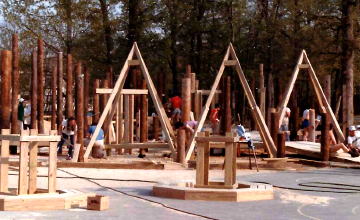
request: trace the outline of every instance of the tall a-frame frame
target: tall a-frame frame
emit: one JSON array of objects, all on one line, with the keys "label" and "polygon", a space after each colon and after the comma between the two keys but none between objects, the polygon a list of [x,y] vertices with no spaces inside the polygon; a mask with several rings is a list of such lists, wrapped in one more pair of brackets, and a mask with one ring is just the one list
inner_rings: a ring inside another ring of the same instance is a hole
[{"label": "tall a-frame frame", "polygon": [[308,71],[311,83],[313,86],[318,100],[320,105],[321,113],[328,112],[330,116],[331,120],[340,142],[344,142],[345,138],[338,123],[329,103],[326,98],[324,94],[321,86],[317,78],[314,70],[308,58],[306,51],[302,50],[297,63],[290,80],[287,86],[286,90],[284,94],[284,98],[279,110],[279,127],[282,121],[285,114],[285,110],[298,75],[300,69],[307,69]]},{"label": "tall a-frame frame", "polygon": [[211,103],[220,80],[224,70],[226,66],[235,67],[239,77],[242,86],[244,90],[252,112],[252,114],[259,130],[260,135],[266,147],[267,151],[271,157],[275,156],[277,151],[269,131],[264,121],[263,117],[259,108],[257,105],[253,95],[251,91],[241,67],[241,66],[233,47],[231,43],[228,48],[220,68],[218,72],[210,93],[208,97],[205,105],[202,110],[202,112],[197,125],[189,143],[190,145],[186,153],[186,161],[189,160],[195,145],[195,138],[198,132],[200,132],[202,127],[204,123],[209,110],[209,107]]},{"label": "tall a-frame frame", "polygon": [[[174,137],[174,133],[169,120],[167,118],[163,107],[153,83],[150,77],[150,75],[146,66],[136,43],[135,41],[129,54],[121,71],[118,79],[115,84],[105,108],[100,118],[94,133],[86,150],[84,157],[84,160],[88,158],[97,136],[110,110],[109,118],[112,118],[116,111],[116,107],[111,106],[117,106],[119,101],[121,94],[130,66],[140,66],[141,71],[146,81],[150,94],[152,98],[163,130],[170,149],[172,152],[172,156],[176,158],[176,153],[174,145],[175,144]],[[109,126],[112,120],[107,120],[107,124],[105,126],[105,131]]]}]

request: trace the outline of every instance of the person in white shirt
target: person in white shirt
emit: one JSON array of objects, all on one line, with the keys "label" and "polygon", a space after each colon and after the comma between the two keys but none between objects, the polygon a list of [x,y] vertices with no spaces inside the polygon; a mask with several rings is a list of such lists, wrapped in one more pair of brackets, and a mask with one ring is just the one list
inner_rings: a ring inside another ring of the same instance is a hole
[{"label": "person in white shirt", "polygon": [[286,132],[286,141],[290,141],[289,135],[288,130],[289,132],[289,119],[291,111],[290,108],[286,107],[285,112],[285,114],[283,118],[281,126],[280,131]]},{"label": "person in white shirt", "polygon": [[64,143],[64,142],[70,138],[70,144],[68,154],[68,158],[66,159],[70,159],[73,157],[74,141],[76,137],[77,129],[77,127],[76,122],[74,117],[70,117],[62,122],[63,129],[62,130],[62,137],[60,141],[57,146],[58,154],[62,154],[62,147]]},{"label": "person in white shirt", "polygon": [[348,147],[350,150],[351,151],[355,153],[355,154],[359,154],[360,146],[360,137],[357,135],[355,126],[350,126],[349,129],[349,135],[347,139]]},{"label": "person in white shirt", "polygon": [[31,106],[30,101],[26,101],[25,104],[24,119],[24,130],[30,129],[31,119]]}]

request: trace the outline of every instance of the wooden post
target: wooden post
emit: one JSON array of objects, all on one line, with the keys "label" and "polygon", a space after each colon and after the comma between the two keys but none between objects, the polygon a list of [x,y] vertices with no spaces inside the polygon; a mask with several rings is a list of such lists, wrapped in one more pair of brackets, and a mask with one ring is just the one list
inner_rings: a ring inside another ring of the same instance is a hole
[{"label": "wooden post", "polygon": [[[33,194],[36,192],[37,188],[37,162],[38,154],[38,142],[31,142],[29,146],[29,181],[28,194]],[[38,130],[36,129],[31,129],[30,131],[30,135],[35,136],[39,135],[38,134]]]},{"label": "wooden post", "polygon": [[[27,176],[28,162],[29,142],[20,141],[19,169],[18,188],[18,195],[22,195],[27,194]],[[21,130],[21,136],[28,136],[29,134],[29,130]]]},{"label": "wooden post", "polygon": [[[196,185],[204,185],[204,174],[205,170],[204,165],[205,153],[204,149],[205,145],[205,142],[197,142],[197,149],[196,168]],[[204,132],[200,132],[196,135],[199,137],[203,137],[205,136]]]},{"label": "wooden post", "polygon": [[231,96],[231,78],[232,77],[228,76],[224,79],[226,80],[225,85],[225,107],[224,105],[225,113],[225,132],[231,132]]},{"label": "wooden post", "polygon": [[182,81],[182,103],[181,105],[182,109],[181,113],[182,117],[182,122],[184,123],[188,121],[190,121],[191,100],[191,90],[190,92],[191,86],[191,79],[189,78],[183,78]]},{"label": "wooden post", "polygon": [[297,136],[298,127],[298,123],[297,121],[299,117],[299,113],[297,105],[296,92],[296,87],[294,87],[290,97],[290,106],[291,112],[289,122],[290,135],[290,139],[291,141],[296,140]]},{"label": "wooden post", "polygon": [[[210,161],[210,142],[205,142],[204,145],[204,185],[209,185],[209,179]],[[210,133],[209,131],[205,131],[205,137],[210,137]]]},{"label": "wooden post", "polygon": [[83,110],[84,104],[83,100],[84,96],[83,83],[82,68],[82,64],[81,62],[77,62],[76,73],[76,96],[77,94],[76,101],[76,117],[78,130],[77,131],[77,143],[80,144],[79,158],[79,162],[84,162],[84,144],[83,140],[84,136],[84,108]]},{"label": "wooden post", "polygon": [[[195,73],[191,73],[191,92],[195,90],[196,82],[196,75]],[[195,93],[191,93],[191,111],[193,112],[195,111],[195,107],[196,105],[194,101],[195,101]],[[194,116],[195,118],[195,115]]]},{"label": "wooden post", "polygon": [[[236,166],[236,160],[234,164],[234,156],[236,159],[236,143],[229,142],[228,144],[226,141],[225,146],[225,186],[229,186],[233,185],[236,181],[236,167],[234,172],[234,166]],[[233,133],[228,132],[227,131],[226,136],[231,137],[233,136]]]},{"label": "wooden post", "polygon": [[[148,108],[147,104],[146,95],[141,95],[140,98],[140,139],[140,143],[145,143],[149,140],[147,140],[148,126],[147,117],[148,119]],[[141,85],[141,87],[142,89],[146,89],[146,82],[143,78]],[[140,149],[140,153],[141,155],[145,155],[145,149]]]},{"label": "wooden post", "polygon": [[276,111],[276,109],[274,108],[268,108],[267,113],[267,127],[271,129],[272,128],[271,123],[272,121],[271,116],[272,118],[272,113],[275,113]]},{"label": "wooden post", "polygon": [[[117,129],[117,139],[116,137],[117,144],[121,144],[122,142],[124,129],[123,128],[123,122],[124,124],[123,117],[123,99],[124,99],[123,95],[120,95],[120,98],[117,107],[117,115],[116,119]],[[123,154],[123,150],[121,148],[117,149],[117,155],[121,155]]]},{"label": "wooden post", "polygon": [[30,129],[37,129],[37,116],[36,118],[37,112],[37,54],[38,53],[34,52],[32,54],[32,70],[31,89],[31,120]]},{"label": "wooden post", "polygon": [[327,75],[325,76],[324,77],[324,93],[327,100],[330,106],[331,106],[331,75]]},{"label": "wooden post", "polygon": [[18,101],[19,89],[19,62],[18,41],[18,35],[13,33],[12,38],[12,81],[11,79],[12,85],[12,112],[11,133],[13,134],[17,134],[18,132],[18,125],[17,121],[18,111],[19,99]]},{"label": "wooden post", "polygon": [[268,92],[268,108],[273,108],[274,106],[274,89],[273,78],[272,74],[269,74],[268,80],[268,84],[267,88]]},{"label": "wooden post", "polygon": [[260,73],[259,85],[260,101],[260,110],[262,114],[263,118],[265,118],[266,105],[265,104],[266,96],[264,75],[263,70],[263,64],[261,64],[259,65]]},{"label": "wooden post", "polygon": [[38,133],[43,134],[45,133],[44,124],[44,96],[45,98],[44,91],[44,60],[43,45],[43,41],[40,39],[38,39],[38,66],[38,79],[37,77],[38,85],[38,100],[37,105],[38,103],[37,111]]},{"label": "wooden post", "polygon": [[51,126],[51,130],[57,130],[56,123],[56,98],[57,80],[57,66],[54,66],[53,69],[52,92],[52,109]]},{"label": "wooden post", "polygon": [[[1,140],[1,149],[0,147],[1,153],[0,173],[0,192],[3,192],[8,193],[8,180],[9,160],[9,140]],[[1,132],[2,135],[10,134],[10,130],[8,129],[2,129]]]},{"label": "wooden post", "polygon": [[[56,187],[57,169],[57,142],[52,141],[51,143],[50,141],[49,152],[49,157],[48,176],[48,193],[55,193],[56,191]],[[55,130],[51,130],[50,133],[51,137],[53,135],[56,135],[57,131]]]},{"label": "wooden post", "polygon": [[[107,95],[105,94],[101,94],[102,98],[101,96],[100,105],[100,114],[103,114],[104,109],[107,103]],[[103,81],[102,79],[102,86],[100,87],[104,88],[108,88],[108,80],[104,79]],[[105,125],[107,121],[108,117],[106,117],[103,124],[102,129],[103,129],[105,134],[108,132],[105,129]],[[106,144],[108,139],[108,138],[106,138],[105,141]]]},{"label": "wooden post", "polygon": [[[134,95],[129,95],[128,98],[128,109],[124,109],[127,111],[128,111],[128,131],[129,129],[128,138],[128,143],[133,143],[134,124]],[[124,151],[132,155],[133,150],[131,149],[127,149]]]},{"label": "wooden post", "polygon": [[100,81],[101,80],[97,79],[94,81],[93,90],[93,108],[94,114],[93,121],[97,123],[99,121],[100,109],[100,101],[99,97],[100,95],[96,93],[96,89],[99,88],[100,88]]},{"label": "wooden post", "polygon": [[1,52],[0,61],[1,83],[1,110],[0,117],[1,129],[10,129],[10,125],[11,97],[10,90],[11,84],[11,71],[12,67],[11,62],[11,51],[8,51],[4,50],[2,51]]},{"label": "wooden post", "polygon": [[220,103],[221,109],[219,115],[220,122],[219,127],[219,134],[221,135],[225,135],[225,120],[226,116],[225,111],[225,102],[226,98],[225,96],[226,94],[225,77],[222,77],[220,81],[220,88],[221,92],[220,97]]},{"label": "wooden post", "polygon": [[329,113],[323,113],[322,116],[322,121],[321,140],[321,150],[322,160],[325,161],[329,161],[330,153],[330,141],[329,137],[330,123],[330,118],[328,114]]},{"label": "wooden post", "polygon": [[74,116],[73,103],[74,103],[73,96],[73,83],[74,85],[73,78],[73,61],[72,56],[73,55],[69,54],[67,56],[67,86],[66,91],[65,116],[67,119]]},{"label": "wooden post", "polygon": [[58,66],[57,64],[58,69],[57,73],[58,77],[57,99],[57,125],[59,129],[59,134],[61,134],[63,117],[63,81],[63,54],[64,53],[60,52],[58,54]]},{"label": "wooden post", "polygon": [[89,128],[88,117],[87,117],[89,102],[89,82],[90,68],[88,67],[85,68],[84,77],[84,89],[83,87],[84,95],[84,134],[86,137],[86,134]]},{"label": "wooden post", "polygon": [[285,148],[286,134],[285,132],[280,132],[279,134],[278,132],[277,141],[277,157],[280,158],[285,158],[286,154],[285,153],[286,146]]},{"label": "wooden post", "polygon": [[195,82],[195,86],[194,103],[194,117],[196,121],[197,121],[200,115],[201,110],[202,106],[200,104],[200,93],[197,92],[197,91],[199,88],[199,80],[196,80]]},{"label": "wooden post", "polygon": [[315,110],[313,109],[309,109],[309,121],[310,125],[309,130],[309,141],[311,142],[315,142]]},{"label": "wooden post", "polygon": [[153,138],[155,141],[158,140],[159,130],[159,121],[158,116],[153,116]]},{"label": "wooden post", "polygon": [[185,144],[186,138],[186,134],[185,130],[181,129],[180,128],[177,132],[177,148],[178,146],[177,153],[177,162],[183,164],[185,164],[186,163],[185,158],[185,148],[186,148]]},{"label": "wooden post", "polygon": [[271,136],[276,146],[277,142],[278,144],[277,139],[279,131],[279,114],[277,112],[273,112],[272,114],[271,112],[271,132],[270,130]]}]

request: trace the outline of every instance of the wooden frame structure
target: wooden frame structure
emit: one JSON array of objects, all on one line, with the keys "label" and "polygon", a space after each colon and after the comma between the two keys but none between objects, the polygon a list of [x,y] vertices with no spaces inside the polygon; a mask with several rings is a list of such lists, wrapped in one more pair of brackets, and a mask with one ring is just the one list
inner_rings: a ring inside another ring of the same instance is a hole
[{"label": "wooden frame structure", "polygon": [[222,75],[224,71],[225,67],[235,67],[239,77],[242,86],[244,90],[251,109],[252,114],[259,130],[260,135],[265,145],[270,157],[277,155],[277,151],[274,143],[272,139],[269,131],[265,123],[264,119],[251,91],[241,67],[241,66],[233,47],[231,43],[228,48],[222,63],[218,72],[216,78],[206,102],[205,106],[204,106],[196,127],[189,143],[189,147],[186,153],[186,160],[187,162],[190,158],[195,146],[195,138],[200,131],[205,121],[207,115],[209,111],[209,107],[211,103],[214,96]]},{"label": "wooden frame structure", "polygon": [[[129,54],[121,71],[118,79],[111,92],[108,102],[105,107],[100,118],[94,133],[87,148],[84,156],[84,160],[87,160],[95,141],[98,134],[104,122],[107,117],[112,118],[117,110],[119,111],[119,105],[125,81],[130,67],[133,66],[140,66],[141,71],[144,77],[150,94],[154,103],[163,130],[165,134],[166,140],[174,158],[176,158],[175,143],[174,139],[175,139],[174,133],[172,128],[170,122],[166,116],[165,111],[160,100],[147,68],[142,57],[137,45],[135,41]],[[107,120],[104,131],[107,131],[112,120]]]},{"label": "wooden frame structure", "polygon": [[287,105],[295,83],[300,70],[300,69],[304,69],[308,71],[311,83],[313,86],[318,100],[320,105],[321,113],[325,113],[328,112],[330,116],[331,121],[334,126],[334,129],[337,135],[340,142],[344,142],[345,138],[339,125],[328,101],[317,78],[314,70],[309,60],[305,50],[302,50],[290,80],[288,84],[284,94],[284,98],[279,110],[279,125],[280,127],[285,114],[286,107]]}]

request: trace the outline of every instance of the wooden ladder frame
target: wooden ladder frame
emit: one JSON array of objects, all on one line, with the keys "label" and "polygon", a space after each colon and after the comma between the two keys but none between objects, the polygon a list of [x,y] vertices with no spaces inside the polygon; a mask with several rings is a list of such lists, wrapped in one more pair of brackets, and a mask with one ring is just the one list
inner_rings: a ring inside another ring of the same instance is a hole
[{"label": "wooden ladder frame", "polygon": [[[87,160],[93,146],[95,142],[97,136],[106,118],[106,117],[113,118],[117,108],[121,95],[123,88],[130,66],[140,66],[141,71],[146,81],[148,88],[156,109],[163,130],[170,149],[172,153],[172,157],[176,159],[175,142],[174,140],[175,138],[173,130],[169,120],[167,117],[154,85],[150,77],[150,75],[139,50],[136,42],[135,42],[127,58],[114,87],[109,98],[108,102],[105,107],[102,113],[96,128],[84,155],[84,160]],[[105,130],[110,126],[111,120],[107,120],[107,124],[105,124]],[[132,58],[136,57],[136,59]],[[110,113],[108,117],[109,111]]]},{"label": "wooden ladder frame", "polygon": [[313,86],[318,100],[321,108],[321,113],[325,113],[328,112],[339,140],[339,142],[344,142],[345,138],[328,101],[317,78],[314,70],[308,58],[306,51],[302,50],[290,80],[288,84],[284,94],[284,98],[279,110],[279,126],[281,126],[285,113],[286,107],[288,103],[289,99],[298,75],[300,69],[307,69],[308,71],[311,83]]},{"label": "wooden ladder frame", "polygon": [[[194,149],[195,145],[195,138],[198,132],[200,132],[209,111],[209,107],[211,103],[219,83],[224,70],[226,66],[235,67],[239,77],[242,86],[244,90],[251,109],[252,114],[259,130],[260,135],[271,158],[278,154],[274,143],[272,139],[269,131],[265,123],[264,119],[251,91],[241,67],[241,66],[233,47],[231,43],[228,48],[222,63],[218,72],[211,90],[206,102],[205,106],[202,108],[202,112],[198,121],[198,123],[191,138],[188,149],[186,153],[186,161],[188,161]],[[230,56],[233,59],[229,59]]]}]

